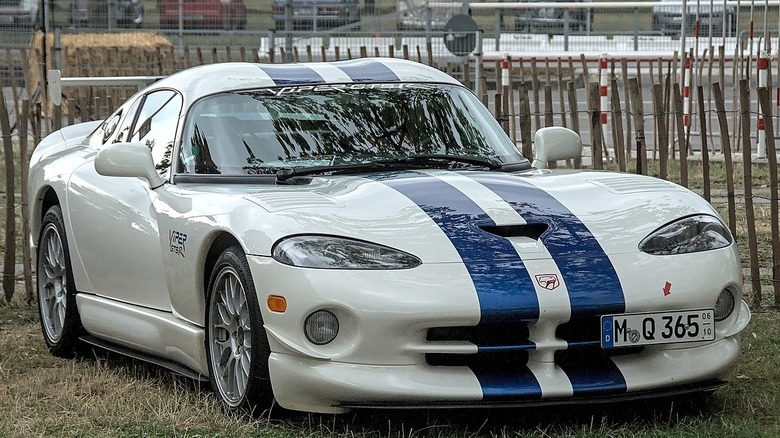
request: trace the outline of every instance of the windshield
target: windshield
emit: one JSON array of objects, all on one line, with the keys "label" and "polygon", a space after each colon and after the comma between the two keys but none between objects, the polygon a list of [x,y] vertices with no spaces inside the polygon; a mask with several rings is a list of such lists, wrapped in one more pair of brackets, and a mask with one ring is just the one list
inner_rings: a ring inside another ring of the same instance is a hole
[{"label": "windshield", "polygon": [[353,84],[285,87],[226,93],[207,97],[195,103],[189,113],[179,153],[178,173],[233,175],[273,174],[282,169],[348,165],[396,159],[422,154],[439,154],[499,160],[502,164],[514,164],[524,160],[487,110],[471,93],[461,87],[437,84],[388,83],[384,84]]}]

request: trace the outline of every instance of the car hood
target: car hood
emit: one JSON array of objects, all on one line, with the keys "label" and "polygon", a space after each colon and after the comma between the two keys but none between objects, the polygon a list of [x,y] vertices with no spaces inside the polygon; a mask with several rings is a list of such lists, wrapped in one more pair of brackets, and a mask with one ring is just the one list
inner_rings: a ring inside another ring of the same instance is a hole
[{"label": "car hood", "polygon": [[[258,255],[269,255],[273,244],[286,236],[304,234],[322,234],[348,237],[378,243],[414,254],[426,263],[460,262],[465,259],[496,262],[522,254],[524,259],[574,256],[607,255],[637,252],[640,241],[654,230],[678,218],[699,213],[718,215],[701,197],[675,184],[649,177],[601,172],[531,172],[525,173],[425,171],[378,174],[360,177],[346,176],[314,177],[308,185],[274,186],[232,186],[231,192],[249,203],[214,199],[214,203],[231,203],[229,227],[241,234],[249,252]],[[515,251],[507,251],[507,240]]]}]

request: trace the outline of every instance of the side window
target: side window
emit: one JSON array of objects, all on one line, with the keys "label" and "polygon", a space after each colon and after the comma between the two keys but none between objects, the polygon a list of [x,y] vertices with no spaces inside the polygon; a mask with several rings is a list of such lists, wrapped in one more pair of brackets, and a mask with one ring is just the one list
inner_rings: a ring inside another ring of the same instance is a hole
[{"label": "side window", "polygon": [[142,99],[138,98],[126,112],[126,116],[121,121],[117,129],[118,133],[111,143],[114,143],[128,141],[129,131],[134,120],[136,112]]},{"label": "side window", "polygon": [[151,150],[156,169],[161,176],[166,176],[170,169],[173,144],[182,103],[182,99],[180,95],[172,91],[165,90],[152,93],[146,96],[133,129],[133,133],[129,140],[131,142],[140,142],[146,145]]}]

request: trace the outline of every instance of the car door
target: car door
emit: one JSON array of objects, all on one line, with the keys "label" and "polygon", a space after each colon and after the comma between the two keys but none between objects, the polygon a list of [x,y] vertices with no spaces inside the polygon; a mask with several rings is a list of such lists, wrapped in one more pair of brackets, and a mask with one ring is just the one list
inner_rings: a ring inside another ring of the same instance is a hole
[{"label": "car door", "polygon": [[[68,212],[79,257],[88,279],[89,292],[120,301],[161,310],[171,310],[163,267],[157,216],[152,205],[157,195],[144,179],[128,177],[109,177],[98,175],[91,161],[76,170],[69,181]],[[182,104],[182,97],[172,90],[157,90],[143,96],[137,105],[128,105],[127,114],[120,116],[121,121],[113,133],[104,136],[102,147],[109,147],[113,141],[141,142],[150,148],[158,171],[166,180],[169,171],[171,151]]]}]

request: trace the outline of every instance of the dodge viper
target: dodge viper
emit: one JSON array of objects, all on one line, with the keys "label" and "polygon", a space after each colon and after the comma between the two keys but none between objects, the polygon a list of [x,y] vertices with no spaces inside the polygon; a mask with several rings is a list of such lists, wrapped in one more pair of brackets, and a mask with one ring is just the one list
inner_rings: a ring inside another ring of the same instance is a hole
[{"label": "dodge viper", "polygon": [[562,127],[536,131],[533,162],[522,156],[478,98],[453,78],[434,68],[398,59],[365,59],[328,63],[284,64],[229,63],[195,67],[161,79],[127,100],[106,120],[72,125],[49,135],[35,148],[29,171],[31,239],[37,255],[37,291],[43,338],[52,355],[68,357],[86,346],[98,346],[155,363],[194,378],[209,381],[218,399],[228,410],[264,408],[275,402],[286,409],[330,413],[359,408],[513,406],[618,401],[688,393],[709,393],[727,382],[740,353],[740,336],[751,316],[743,300],[740,261],[732,236],[714,209],[698,195],[670,182],[639,175],[547,168],[547,162],[572,158],[582,151],[579,135]]}]

